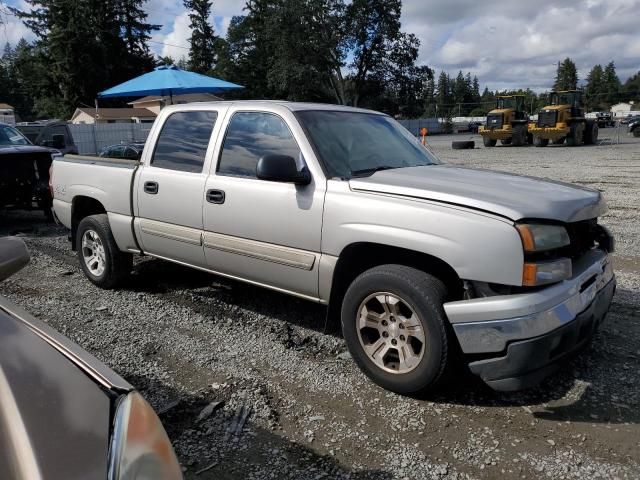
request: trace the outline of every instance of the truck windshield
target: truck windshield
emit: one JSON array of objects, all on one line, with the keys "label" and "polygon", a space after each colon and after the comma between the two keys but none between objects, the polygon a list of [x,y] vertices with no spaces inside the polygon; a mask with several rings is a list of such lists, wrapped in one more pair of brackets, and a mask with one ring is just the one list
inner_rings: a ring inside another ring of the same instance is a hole
[{"label": "truck windshield", "polygon": [[425,148],[420,142],[398,123],[389,117],[383,115],[341,111],[329,111],[311,110],[296,112],[297,117],[301,123],[322,162],[329,177],[349,178],[371,175],[379,170],[432,165],[441,162]]},{"label": "truck windshield", "polygon": [[500,109],[515,109],[516,107],[516,101],[514,97],[504,97],[502,98],[498,98],[497,103],[497,108]]},{"label": "truck windshield", "polygon": [[9,126],[5,125],[0,125],[0,145],[2,146],[25,145],[29,145],[30,143],[19,131]]}]

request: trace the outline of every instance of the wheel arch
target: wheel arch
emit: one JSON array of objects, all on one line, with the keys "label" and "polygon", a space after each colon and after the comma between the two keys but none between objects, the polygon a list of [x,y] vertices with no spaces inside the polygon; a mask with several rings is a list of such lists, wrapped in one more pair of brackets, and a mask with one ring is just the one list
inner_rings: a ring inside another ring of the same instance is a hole
[{"label": "wheel arch", "polygon": [[463,290],[463,283],[454,268],[442,259],[426,253],[385,244],[366,242],[355,242],[344,247],[340,254],[333,270],[331,287],[329,299],[329,317],[338,318],[343,297],[348,287],[355,278],[368,269],[385,264],[397,264],[416,268],[432,275],[441,280],[447,288],[449,301],[462,298]]},{"label": "wheel arch", "polygon": [[90,215],[103,214],[107,212],[103,204],[94,198],[82,195],[79,195],[74,197],[72,201],[71,224],[71,238],[72,250],[76,250],[77,247],[76,242],[76,237],[78,226],[83,219]]}]

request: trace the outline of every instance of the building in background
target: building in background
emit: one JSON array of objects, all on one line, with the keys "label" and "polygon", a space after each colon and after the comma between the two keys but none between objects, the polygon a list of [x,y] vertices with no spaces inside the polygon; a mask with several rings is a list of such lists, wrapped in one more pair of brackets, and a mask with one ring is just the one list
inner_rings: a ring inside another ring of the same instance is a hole
[{"label": "building in background", "polygon": [[13,125],[16,123],[14,110],[12,106],[5,103],[0,103],[0,123],[3,123]]},{"label": "building in background", "polygon": [[134,108],[144,108],[153,112],[157,115],[163,107],[172,103],[175,104],[183,104],[197,102],[203,102],[218,101],[222,100],[221,98],[209,93],[193,93],[173,96],[171,99],[169,97],[153,96],[147,96],[128,103],[130,105]]},{"label": "building in background", "polygon": [[128,123],[153,123],[157,114],[146,108],[87,108],[84,107],[76,109],[71,119],[71,123],[76,124],[105,124]]},{"label": "building in background", "polygon": [[624,103],[619,103],[611,106],[610,110],[613,115],[616,116],[623,117],[628,115],[631,111],[633,107],[633,102],[629,103],[623,102]]}]

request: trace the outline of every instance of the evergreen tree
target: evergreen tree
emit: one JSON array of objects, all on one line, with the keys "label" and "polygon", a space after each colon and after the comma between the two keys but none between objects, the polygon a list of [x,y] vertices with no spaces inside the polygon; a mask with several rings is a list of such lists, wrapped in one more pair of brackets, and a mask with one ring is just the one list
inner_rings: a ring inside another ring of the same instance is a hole
[{"label": "evergreen tree", "polygon": [[190,70],[201,73],[208,73],[214,68],[217,61],[217,49],[218,37],[215,36],[213,28],[209,22],[209,17],[211,13],[212,3],[210,0],[184,0],[184,7],[191,11],[189,13],[191,32],[189,58],[189,66]]},{"label": "evergreen tree", "polygon": [[558,63],[557,71],[553,89],[557,91],[562,90],[571,90],[577,88],[578,80],[577,69],[575,64],[568,56],[564,61]]},{"label": "evergreen tree", "polygon": [[621,87],[621,83],[616,73],[615,63],[612,61],[605,67],[602,78],[604,91],[606,92],[606,102],[610,105],[615,103],[619,101],[619,92]]},{"label": "evergreen tree", "polygon": [[66,118],[81,104],[92,105],[99,91],[124,81],[153,67],[153,60],[146,45],[150,33],[157,27],[145,23],[146,16],[141,8],[144,0],[25,0],[31,10],[23,11],[16,8],[11,9],[38,38],[33,47],[32,60],[37,64],[38,90],[31,93],[36,97],[34,104],[38,110],[43,109],[48,115]]},{"label": "evergreen tree", "polygon": [[603,77],[604,73],[601,65],[597,64],[592,68],[587,77],[587,81],[585,89],[585,99],[589,109],[596,109],[600,110],[601,108],[600,104],[605,100],[602,95],[605,91],[604,79]]},{"label": "evergreen tree", "polygon": [[451,99],[450,79],[449,76],[442,70],[438,78],[436,89],[436,102],[437,106],[438,116],[443,117],[447,116],[451,106],[452,97]]}]

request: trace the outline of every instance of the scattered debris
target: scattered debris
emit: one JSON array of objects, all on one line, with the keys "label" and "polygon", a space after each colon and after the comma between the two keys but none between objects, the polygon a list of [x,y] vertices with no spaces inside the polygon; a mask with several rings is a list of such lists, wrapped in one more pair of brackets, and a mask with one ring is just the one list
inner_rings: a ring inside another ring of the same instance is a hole
[{"label": "scattered debris", "polygon": [[203,408],[198,416],[196,421],[199,423],[205,420],[212,415],[213,412],[219,407],[225,403],[222,401],[213,401]]}]

